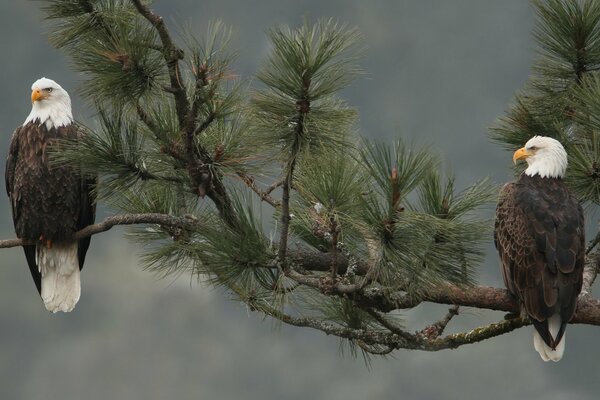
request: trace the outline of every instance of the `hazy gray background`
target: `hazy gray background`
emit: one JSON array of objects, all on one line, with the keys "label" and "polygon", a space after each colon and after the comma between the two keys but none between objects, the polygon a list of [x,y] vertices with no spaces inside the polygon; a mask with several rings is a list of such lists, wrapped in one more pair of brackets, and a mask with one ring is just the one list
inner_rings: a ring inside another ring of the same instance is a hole
[{"label": "hazy gray background", "polygon": [[[51,315],[45,310],[33,284],[21,249],[0,250],[0,399],[312,399],[472,399],[596,399],[600,390],[596,328],[576,325],[569,327],[566,356],[559,364],[544,364],[533,349],[531,327],[481,343],[435,353],[397,351],[392,359],[375,359],[369,371],[362,360],[340,355],[337,339],[305,329],[283,327],[279,330],[221,292],[195,284],[186,277],[175,280],[161,280],[141,270],[136,256],[141,250],[123,239],[123,230],[117,229],[93,238],[84,271],[82,297],[74,313]],[[367,50],[363,65],[368,74],[343,93],[346,99],[360,110],[360,132],[387,141],[399,135],[432,144],[444,155],[445,165],[456,173],[460,186],[487,175],[500,183],[510,178],[510,154],[488,141],[487,129],[526,80],[535,49],[531,36],[535,11],[526,0],[398,1],[223,1],[162,0],[155,5],[169,23],[181,18],[193,21],[199,33],[204,32],[207,21],[219,17],[234,28],[233,46],[240,53],[234,68],[241,76],[252,76],[269,50],[264,30],[275,24],[299,24],[303,18],[332,17],[358,27],[364,33]],[[73,95],[76,117],[89,123],[93,112],[76,96],[81,80],[70,68],[68,59],[48,44],[38,2],[0,1],[0,123],[2,160],[13,128],[22,123],[30,109],[30,84],[42,75],[55,79]],[[481,283],[501,286],[495,252],[490,240],[488,260],[481,268]],[[469,309],[468,315],[451,323],[453,330],[502,317]],[[14,237],[6,196],[0,195],[0,238]],[[411,326],[422,328],[425,315],[442,316],[446,307],[425,306],[408,316]]]}]

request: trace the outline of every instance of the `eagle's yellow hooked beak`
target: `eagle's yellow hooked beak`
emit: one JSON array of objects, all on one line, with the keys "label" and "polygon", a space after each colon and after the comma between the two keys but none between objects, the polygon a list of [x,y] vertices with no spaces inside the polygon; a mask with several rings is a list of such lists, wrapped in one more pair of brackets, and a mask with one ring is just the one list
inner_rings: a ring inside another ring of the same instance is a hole
[{"label": "eagle's yellow hooked beak", "polygon": [[515,165],[518,160],[522,160],[532,155],[525,147],[523,147],[514,152],[513,157],[513,163],[515,163]]},{"label": "eagle's yellow hooked beak", "polygon": [[42,90],[38,88],[36,88],[32,90],[31,99],[32,103],[36,101],[43,100],[45,97]]}]

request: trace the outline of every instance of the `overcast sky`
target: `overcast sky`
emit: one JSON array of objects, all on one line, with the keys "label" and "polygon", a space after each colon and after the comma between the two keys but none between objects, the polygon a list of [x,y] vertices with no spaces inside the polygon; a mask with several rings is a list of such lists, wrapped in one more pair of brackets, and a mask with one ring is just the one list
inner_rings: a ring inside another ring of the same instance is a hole
[{"label": "overcast sky", "polygon": [[[222,292],[195,284],[187,277],[162,280],[141,269],[137,256],[142,250],[124,240],[124,230],[117,229],[93,238],[82,277],[82,297],[73,314],[51,315],[44,308],[32,282],[21,249],[2,249],[0,260],[0,398],[5,399],[256,399],[474,399],[595,399],[600,388],[600,370],[595,366],[597,327],[569,326],[565,358],[558,364],[542,362],[533,348],[531,326],[479,344],[435,353],[397,351],[392,358],[374,360],[369,370],[362,361],[340,353],[337,339],[305,329],[289,328],[274,329],[273,323],[254,314]],[[240,75],[251,78],[270,49],[264,30],[276,24],[298,25],[305,18],[331,17],[357,27],[364,35],[367,48],[362,65],[367,74],[342,93],[345,99],[360,110],[360,134],[388,141],[400,136],[431,144],[445,158],[444,166],[455,173],[460,186],[489,175],[498,183],[510,179],[511,155],[489,141],[486,130],[503,112],[526,80],[536,51],[531,36],[535,12],[526,0],[462,0],[348,1],[162,0],[154,5],[174,30],[175,22],[190,21],[200,35],[209,20],[218,18],[234,28],[233,48],[240,54],[234,66]],[[0,111],[0,151],[5,154],[10,135],[30,111],[30,84],[42,75],[56,80],[72,94],[76,118],[93,126],[92,110],[76,95],[82,81],[63,54],[49,46],[39,2],[0,1],[0,44],[2,48]],[[451,329],[463,329],[499,319],[503,315],[465,309],[466,315],[452,321]],[[483,284],[502,285],[491,237],[487,260],[481,267],[480,280]],[[443,316],[446,307],[424,306],[407,315],[409,325],[422,328],[427,316]],[[0,238],[14,237],[7,199],[3,194],[0,198]],[[111,213],[103,208],[98,219]]]}]

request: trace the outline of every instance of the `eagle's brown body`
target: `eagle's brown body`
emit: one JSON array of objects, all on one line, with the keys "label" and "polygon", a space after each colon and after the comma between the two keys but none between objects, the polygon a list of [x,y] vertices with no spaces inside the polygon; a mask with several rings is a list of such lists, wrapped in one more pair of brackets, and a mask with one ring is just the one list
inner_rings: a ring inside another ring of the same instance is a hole
[{"label": "eagle's brown body", "polygon": [[[554,349],[561,340],[568,322],[574,315],[578,295],[581,291],[585,252],[584,217],[582,208],[578,201],[569,191],[562,178],[543,178],[538,175],[529,176],[523,172],[518,181],[506,184],[502,189],[496,212],[495,233],[495,243],[500,256],[505,284],[508,290],[521,301],[535,328],[548,346]],[[548,319],[556,314],[560,315],[561,325],[557,336],[553,338],[549,332]]]},{"label": "eagle's brown body", "polygon": [[[45,124],[37,122],[30,122],[16,129],[11,140],[6,167],[6,187],[11,203],[16,234],[20,238],[32,241],[39,241],[48,246],[70,239],[76,231],[94,222],[95,207],[91,191],[94,181],[82,178],[79,173],[66,165],[48,165],[48,159],[50,148],[57,145],[58,139],[76,139],[80,133],[75,124],[48,129]],[[32,276],[39,292],[41,290],[41,276],[39,267],[36,262],[36,245],[27,245],[24,249]],[[77,257],[81,269],[90,241],[89,237],[78,241]]]}]

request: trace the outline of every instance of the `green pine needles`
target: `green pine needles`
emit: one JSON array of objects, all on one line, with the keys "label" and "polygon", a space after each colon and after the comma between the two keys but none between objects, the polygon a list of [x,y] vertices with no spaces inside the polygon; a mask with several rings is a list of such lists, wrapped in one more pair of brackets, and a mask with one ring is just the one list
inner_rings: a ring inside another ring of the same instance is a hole
[{"label": "green pine needles", "polygon": [[569,153],[569,163],[567,178],[580,199],[594,206],[600,205],[600,166],[598,162],[600,133],[598,124],[600,88],[598,84],[598,71],[600,67],[600,4],[592,0],[550,0],[534,2],[538,18],[534,33],[538,48],[538,57],[533,66],[533,74],[523,90],[516,96],[515,103],[509,108],[505,117],[500,118],[492,129],[492,138],[512,150],[521,146],[534,135],[551,136],[561,141]]},{"label": "green pine needles", "polygon": [[[390,144],[362,140],[355,134],[357,113],[338,94],[361,73],[357,65],[362,39],[357,30],[330,20],[305,23],[298,28],[276,27],[268,32],[272,48],[254,83],[240,79],[230,66],[234,57],[229,49],[230,30],[219,22],[209,25],[203,38],[194,37],[186,27],[181,28],[180,41],[175,40],[165,22],[142,0],[45,0],[44,9],[51,26],[51,43],[66,50],[84,79],[81,92],[98,108],[97,127],[78,142],[64,143],[54,160],[74,164],[86,174],[101,176],[97,190],[99,201],[125,214],[155,213],[175,218],[183,224],[144,224],[131,230],[130,235],[144,247],[144,265],[162,276],[185,273],[226,289],[249,307],[290,325],[315,328],[344,339],[368,353],[385,354],[397,348],[439,349],[453,346],[437,339],[456,311],[419,334],[408,333],[396,320],[395,309],[411,308],[445,288],[462,291],[474,285],[485,245],[491,240],[491,222],[481,216],[480,208],[493,203],[498,189],[485,178],[464,189],[456,188],[454,177],[441,169],[438,155],[429,147],[408,146],[401,138]],[[599,85],[596,71],[600,63],[600,7],[596,1],[536,1],[539,22],[535,34],[541,49],[531,81],[492,130],[493,139],[513,149],[537,133],[561,138],[570,151],[570,181],[582,199],[598,205],[600,189]],[[476,341],[499,334],[497,329],[514,329],[519,324],[497,324],[472,339]]]}]

